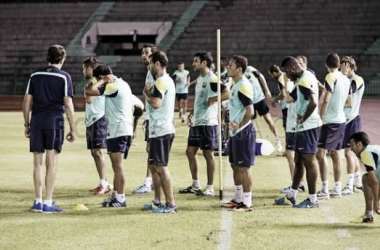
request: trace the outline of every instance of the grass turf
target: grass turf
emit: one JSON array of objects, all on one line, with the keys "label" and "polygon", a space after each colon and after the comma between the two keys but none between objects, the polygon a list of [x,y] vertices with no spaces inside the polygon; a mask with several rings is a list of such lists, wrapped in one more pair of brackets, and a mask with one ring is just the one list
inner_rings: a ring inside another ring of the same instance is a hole
[{"label": "grass turf", "polygon": [[[178,189],[188,186],[191,182],[187,159],[184,153],[187,140],[187,127],[175,119],[177,131],[171,153],[169,166],[174,182],[175,197],[180,212],[175,215],[155,215],[141,210],[143,204],[148,203],[153,195],[131,195],[132,190],[136,188],[142,183],[146,170],[145,144],[140,126],[138,130],[137,145],[132,147],[128,159],[124,162],[126,177],[127,208],[103,209],[100,205],[101,201],[108,196],[93,196],[87,191],[97,185],[98,178],[93,161],[86,147],[83,122],[84,113],[77,113],[78,129],[77,140],[72,144],[65,141],[63,151],[59,157],[59,162],[54,199],[67,212],[60,214],[45,215],[27,212],[34,198],[32,174],[32,155],[29,151],[29,142],[23,135],[23,121],[21,112],[2,112],[0,116],[0,158],[0,249],[142,249],[152,248],[163,249],[214,249],[219,248],[222,217],[219,198],[197,197],[193,195],[178,195]],[[290,180],[286,159],[282,157],[271,156],[269,157],[257,157],[256,164],[252,169],[253,179],[253,213],[232,214],[232,233],[230,239],[232,249],[315,249],[320,248],[333,249],[376,249],[380,242],[376,236],[380,233],[377,221],[371,225],[349,223],[364,212],[364,198],[360,191],[351,196],[320,203],[320,208],[304,210],[273,206],[273,199],[280,196],[277,192],[289,184]],[[273,143],[273,137],[261,118],[255,122],[258,138],[268,139]],[[204,187],[206,183],[206,168],[204,158],[199,154],[199,174],[201,183]],[[75,211],[71,209],[78,203],[87,205],[90,211]],[[108,177],[112,181],[112,172],[109,159],[105,154]],[[217,190],[219,174],[216,170],[214,184]],[[276,123],[278,130],[282,132],[280,118]],[[342,183],[345,183],[345,169],[342,169]],[[307,194],[299,194],[298,202],[305,198]],[[330,166],[330,183],[333,183],[332,175]]]}]

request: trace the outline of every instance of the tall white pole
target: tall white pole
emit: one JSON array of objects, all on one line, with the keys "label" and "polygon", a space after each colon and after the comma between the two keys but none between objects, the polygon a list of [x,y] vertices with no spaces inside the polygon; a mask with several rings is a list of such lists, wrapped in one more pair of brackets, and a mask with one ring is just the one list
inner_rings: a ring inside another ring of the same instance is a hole
[{"label": "tall white pole", "polygon": [[222,144],[221,123],[222,125],[221,116],[221,85],[220,87],[221,79],[221,64],[220,66],[221,58],[221,52],[220,33],[220,29],[217,29],[217,74],[218,80],[217,78],[218,84],[217,83],[218,99],[218,143],[219,171],[219,190],[220,188],[219,197],[221,201],[223,198],[223,174],[222,155]]}]

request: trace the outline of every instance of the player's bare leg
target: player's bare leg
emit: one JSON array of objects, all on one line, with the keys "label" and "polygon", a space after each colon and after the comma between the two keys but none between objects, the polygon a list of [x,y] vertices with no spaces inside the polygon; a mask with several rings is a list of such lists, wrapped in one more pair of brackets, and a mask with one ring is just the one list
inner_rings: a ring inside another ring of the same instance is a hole
[{"label": "player's bare leg", "polygon": [[283,147],[282,146],[281,141],[279,137],[274,123],[270,113],[269,112],[263,116],[265,121],[269,127],[269,128],[274,135],[275,136],[276,144],[276,148],[278,152],[282,152]]}]

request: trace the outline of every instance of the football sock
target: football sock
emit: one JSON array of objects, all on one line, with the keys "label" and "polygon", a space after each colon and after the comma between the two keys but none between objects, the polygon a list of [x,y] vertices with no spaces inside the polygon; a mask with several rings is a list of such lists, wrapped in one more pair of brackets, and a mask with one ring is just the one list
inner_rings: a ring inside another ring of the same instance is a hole
[{"label": "football sock", "polygon": [[238,203],[242,202],[243,196],[242,198],[243,194],[243,189],[242,185],[239,185],[235,186],[235,195],[233,199],[234,201]]},{"label": "football sock", "polygon": [[354,174],[347,174],[347,187],[351,190],[353,190],[354,178]]},{"label": "football sock", "polygon": [[252,192],[244,192],[243,198],[243,202],[247,207],[251,207],[252,205]]}]

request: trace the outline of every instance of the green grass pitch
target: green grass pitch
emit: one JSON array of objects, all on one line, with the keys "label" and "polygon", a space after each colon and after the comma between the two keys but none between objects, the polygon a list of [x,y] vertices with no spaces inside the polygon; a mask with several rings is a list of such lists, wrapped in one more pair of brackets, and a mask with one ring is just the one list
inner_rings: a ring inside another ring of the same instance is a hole
[{"label": "green grass pitch", "polygon": [[[380,233],[378,220],[371,225],[350,222],[364,213],[364,197],[360,190],[351,196],[320,203],[320,208],[305,210],[297,210],[290,207],[277,207],[273,205],[273,198],[280,197],[279,191],[290,183],[288,167],[285,157],[272,156],[256,158],[256,165],[252,168],[253,180],[253,211],[249,213],[232,214],[230,236],[220,228],[227,221],[220,208],[219,197],[198,197],[191,195],[178,195],[178,189],[188,186],[192,181],[185,152],[188,128],[176,118],[175,123],[177,131],[171,153],[169,166],[174,182],[175,199],[179,208],[178,214],[164,215],[155,215],[141,210],[143,205],[151,200],[152,194],[132,196],[131,192],[142,183],[146,169],[146,155],[141,126],[139,126],[136,146],[131,147],[128,159],[124,162],[126,177],[127,208],[103,209],[100,204],[106,196],[93,196],[87,191],[97,185],[98,179],[94,163],[86,146],[83,121],[84,113],[77,112],[78,134],[76,141],[72,144],[65,142],[60,156],[54,198],[66,212],[61,214],[35,214],[28,211],[34,197],[32,171],[32,155],[29,151],[29,143],[23,134],[23,121],[21,112],[1,112],[0,118],[0,249],[219,249],[303,249],[380,249]],[[259,118],[255,123],[258,137],[275,142],[263,120]],[[200,153],[199,158],[200,166],[199,175],[202,186],[206,185],[206,170],[205,161]],[[77,204],[84,204],[91,210],[87,211],[75,211],[71,209]],[[107,178],[112,181],[112,172],[109,159],[106,154]],[[219,172],[216,170],[214,186],[218,194]],[[342,181],[344,186],[346,177],[345,162],[343,162]],[[279,131],[283,134],[280,119],[276,124]],[[298,202],[307,197],[304,193],[299,195]],[[334,183],[330,166],[330,183]],[[225,171],[227,158],[223,157],[223,163]],[[228,241],[230,245],[221,245]],[[220,236],[228,237],[227,241]],[[225,175],[224,178],[233,178]]]}]

